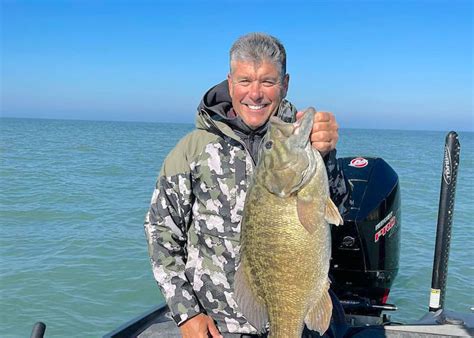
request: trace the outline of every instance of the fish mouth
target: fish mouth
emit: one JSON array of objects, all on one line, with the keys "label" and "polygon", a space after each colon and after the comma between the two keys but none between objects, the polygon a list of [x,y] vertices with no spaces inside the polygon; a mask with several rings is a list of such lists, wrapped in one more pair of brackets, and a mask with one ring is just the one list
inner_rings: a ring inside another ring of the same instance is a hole
[{"label": "fish mouth", "polygon": [[310,137],[313,126],[315,110],[312,108],[308,108],[305,112],[302,118],[294,123],[294,130],[293,134],[291,138],[296,140],[294,142],[301,148],[305,149],[310,141]]},{"label": "fish mouth", "polygon": [[314,121],[314,112],[315,112],[313,108],[308,108],[305,112],[302,118],[293,123],[292,122],[293,130],[280,127],[283,126],[292,125],[283,121],[279,118],[275,116],[270,116],[270,123],[274,125],[280,126],[279,130],[281,131],[288,137],[286,141],[291,147],[290,148],[296,147],[301,149],[305,149],[310,141],[310,137]]}]

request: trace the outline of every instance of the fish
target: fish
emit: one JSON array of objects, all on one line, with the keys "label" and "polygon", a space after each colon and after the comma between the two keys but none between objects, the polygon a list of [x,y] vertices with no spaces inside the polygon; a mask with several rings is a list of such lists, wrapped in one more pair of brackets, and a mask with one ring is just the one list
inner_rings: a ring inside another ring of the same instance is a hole
[{"label": "fish", "polygon": [[306,109],[302,118],[294,123],[285,123],[275,116],[269,119],[269,128],[261,144],[259,159],[249,186],[244,205],[241,227],[241,242],[240,261],[234,277],[234,298],[241,312],[248,321],[260,334],[269,330],[270,338],[282,338],[301,337],[305,324],[310,330],[317,331],[322,335],[329,328],[332,312],[332,302],[328,291],[330,286],[328,275],[331,253],[331,237],[330,224],[338,225],[344,223],[337,208],[330,198],[328,180],[325,164],[319,152],[311,146],[310,137],[316,111],[311,107]]}]

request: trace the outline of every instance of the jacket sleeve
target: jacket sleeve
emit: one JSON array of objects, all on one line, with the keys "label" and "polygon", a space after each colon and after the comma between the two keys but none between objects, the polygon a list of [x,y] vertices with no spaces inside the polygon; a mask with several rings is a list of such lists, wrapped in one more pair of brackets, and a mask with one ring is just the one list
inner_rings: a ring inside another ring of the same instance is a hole
[{"label": "jacket sleeve", "polygon": [[186,246],[187,236],[186,232],[190,220],[193,199],[191,185],[191,175],[188,170],[177,172],[175,163],[176,159],[176,150],[169,155],[164,164],[153,193],[149,210],[145,218],[144,226],[153,273],[175,321],[179,325],[188,319],[202,312],[192,287],[185,274],[185,266],[187,257]]},{"label": "jacket sleeve", "polygon": [[342,216],[347,212],[347,207],[346,205],[348,197],[348,192],[345,181],[342,169],[339,167],[338,162],[336,156],[336,148],[326,155],[324,159],[326,166],[328,178],[329,188],[331,198],[335,204],[338,208]]}]

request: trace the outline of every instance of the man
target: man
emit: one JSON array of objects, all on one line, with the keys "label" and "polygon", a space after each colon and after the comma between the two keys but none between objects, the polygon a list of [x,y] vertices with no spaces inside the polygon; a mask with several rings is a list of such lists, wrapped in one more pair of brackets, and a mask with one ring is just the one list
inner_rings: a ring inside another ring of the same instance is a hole
[{"label": "man", "polygon": [[[302,116],[285,98],[288,88],[289,76],[286,72],[286,53],[282,44],[275,38],[264,34],[252,33],[238,39],[230,50],[230,71],[227,80],[210,89],[205,95],[198,109],[196,129],[181,140],[165,160],[152,197],[150,209],[146,216],[145,227],[153,273],[183,337],[218,337],[238,333],[255,334],[255,330],[242,315],[233,297],[234,273],[239,262],[240,238],[240,226],[246,191],[257,160],[259,144],[266,131],[268,118],[275,114],[288,123]],[[311,137],[312,145],[325,156],[333,199],[343,195],[345,191],[344,182],[336,171],[335,148],[338,138],[338,126],[332,113],[319,112],[316,116]]]}]

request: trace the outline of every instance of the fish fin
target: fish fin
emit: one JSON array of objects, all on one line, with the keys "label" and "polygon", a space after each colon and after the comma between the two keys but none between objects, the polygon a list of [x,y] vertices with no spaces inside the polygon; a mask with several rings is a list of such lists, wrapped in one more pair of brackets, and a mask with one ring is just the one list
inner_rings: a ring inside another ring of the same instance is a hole
[{"label": "fish fin", "polygon": [[265,305],[262,300],[258,298],[253,292],[245,273],[244,263],[242,262],[235,275],[234,297],[242,313],[247,319],[249,323],[257,329],[257,331],[262,333],[266,331],[266,326],[268,322],[268,313]]},{"label": "fish fin", "polygon": [[312,234],[316,230],[317,226],[316,222],[317,218],[317,212],[315,206],[314,200],[311,198],[306,198],[299,195],[297,197],[297,211],[298,217],[300,222],[308,232]]},{"label": "fish fin", "polygon": [[338,209],[329,196],[327,199],[325,218],[328,223],[336,225],[341,225],[343,224],[343,220],[340,214]]},{"label": "fish fin", "polygon": [[305,318],[305,323],[310,330],[317,331],[322,335],[326,332],[330,324],[332,313],[333,306],[331,298],[328,291],[329,287],[329,283],[327,283],[327,288],[324,292],[320,300],[314,304],[312,308],[308,312]]}]

